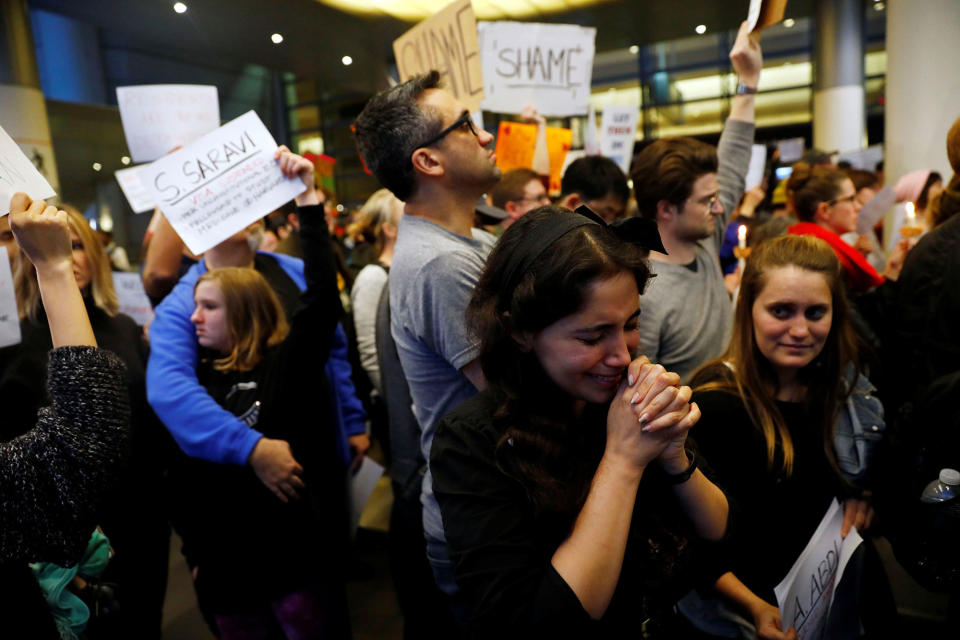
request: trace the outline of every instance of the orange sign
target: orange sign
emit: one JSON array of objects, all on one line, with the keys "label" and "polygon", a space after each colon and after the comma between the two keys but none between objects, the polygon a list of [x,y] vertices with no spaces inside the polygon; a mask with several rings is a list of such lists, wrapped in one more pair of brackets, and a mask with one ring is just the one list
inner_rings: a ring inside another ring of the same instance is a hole
[{"label": "orange sign", "polygon": [[[537,125],[512,122],[501,122],[498,131],[496,147],[497,164],[503,172],[518,168],[532,168],[537,135]],[[552,194],[559,194],[563,167],[565,158],[571,147],[572,141],[572,131],[568,129],[548,127],[546,133],[550,170],[548,191]]]}]

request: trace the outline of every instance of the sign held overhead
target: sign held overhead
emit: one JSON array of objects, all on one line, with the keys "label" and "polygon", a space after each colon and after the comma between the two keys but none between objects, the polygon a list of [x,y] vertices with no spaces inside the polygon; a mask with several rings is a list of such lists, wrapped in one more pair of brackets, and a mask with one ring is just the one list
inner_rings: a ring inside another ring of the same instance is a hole
[{"label": "sign held overhead", "polygon": [[191,251],[200,254],[303,192],[306,188],[301,180],[284,176],[274,158],[277,144],[255,112],[250,111],[181,149],[163,157],[140,171],[140,177],[147,185],[160,208]]},{"label": "sign held overhead", "polygon": [[217,88],[213,86],[191,85],[144,85],[117,88],[117,98],[126,141],[133,161],[137,163],[151,162],[170,152],[175,146],[187,144],[220,126],[220,118]]},{"label": "sign held overhead", "polygon": [[571,25],[507,22],[480,22],[478,27],[482,57],[485,94],[483,109],[503,113],[518,113],[530,103],[544,116],[560,117],[587,114],[590,91],[595,43],[596,29]]},{"label": "sign held overhead", "polygon": [[430,18],[420,23],[405,33],[393,43],[393,48],[401,83],[416,75],[435,69],[441,73],[444,87],[471,111],[479,110],[484,94],[484,90],[477,35],[477,24],[470,0],[457,0]]},{"label": "sign held overhead", "polygon": [[42,200],[57,195],[49,183],[25,154],[18,144],[0,126],[0,216],[9,214],[10,200],[14,193],[24,192],[33,200]]}]

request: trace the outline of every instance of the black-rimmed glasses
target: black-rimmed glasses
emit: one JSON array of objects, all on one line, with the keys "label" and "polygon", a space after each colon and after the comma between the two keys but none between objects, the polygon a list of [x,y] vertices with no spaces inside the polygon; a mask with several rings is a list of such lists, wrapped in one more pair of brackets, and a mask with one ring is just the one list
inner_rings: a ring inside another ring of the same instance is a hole
[{"label": "black-rimmed glasses", "polygon": [[479,134],[468,111],[464,111],[462,115],[453,123],[438,134],[424,143],[420,144],[417,148],[426,147],[433,145],[441,140],[452,132],[466,125],[474,136],[479,137]]},{"label": "black-rimmed glasses", "polygon": [[845,197],[836,198],[828,201],[829,206],[833,206],[840,203],[853,203],[856,198],[856,193]]}]

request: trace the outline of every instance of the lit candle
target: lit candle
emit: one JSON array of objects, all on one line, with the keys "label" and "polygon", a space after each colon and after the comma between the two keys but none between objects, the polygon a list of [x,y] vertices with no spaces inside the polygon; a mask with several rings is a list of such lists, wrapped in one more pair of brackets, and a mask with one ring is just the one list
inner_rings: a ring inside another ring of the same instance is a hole
[{"label": "lit candle", "polygon": [[746,243],[747,229],[746,225],[740,225],[738,229],[738,245],[740,249],[746,249]]},{"label": "lit candle", "polygon": [[915,206],[913,202],[906,202],[905,206],[906,216],[905,226],[910,227],[916,226]]}]

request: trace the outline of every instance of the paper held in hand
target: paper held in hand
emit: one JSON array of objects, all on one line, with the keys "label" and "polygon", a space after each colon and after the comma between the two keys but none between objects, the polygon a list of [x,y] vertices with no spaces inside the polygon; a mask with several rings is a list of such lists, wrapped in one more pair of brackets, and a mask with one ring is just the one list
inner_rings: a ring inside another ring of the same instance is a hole
[{"label": "paper held in hand", "polygon": [[840,582],[848,562],[863,540],[855,528],[851,528],[846,538],[841,537],[843,509],[835,498],[809,542],[783,581],[774,588],[779,606],[783,630],[793,627],[796,631],[798,640],[819,640],[823,635],[834,599],[836,587]]},{"label": "paper held in hand", "polygon": [[750,32],[758,31],[782,21],[784,17],[787,0],[751,0],[747,19],[750,28]]},{"label": "paper held in hand", "polygon": [[170,152],[174,147],[190,143],[220,126],[220,118],[217,88],[213,86],[172,85],[143,85],[117,88],[117,99],[126,141],[133,161],[137,163],[151,162]]},{"label": "paper held in hand", "polygon": [[482,107],[486,110],[502,113],[520,113],[526,105],[532,105],[541,115],[562,117],[587,114],[590,95],[596,28],[573,25],[530,23],[499,21],[478,23],[478,32],[481,55],[485,96]]},{"label": "paper held in hand", "polygon": [[304,192],[306,188],[299,178],[285,178],[273,157],[278,145],[254,111],[249,111],[193,143],[146,166],[140,172],[140,177],[147,185],[161,210],[193,253],[200,254]]},{"label": "paper held in hand", "polygon": [[153,210],[156,204],[152,194],[143,183],[139,173],[143,166],[138,166],[116,171],[115,176],[133,212],[137,214]]},{"label": "paper held in hand", "polygon": [[0,127],[0,216],[8,214],[11,198],[14,193],[21,192],[26,193],[33,200],[43,200],[57,195],[49,183],[24,153],[20,146]]},{"label": "paper held in hand", "polygon": [[140,326],[146,326],[152,321],[154,313],[139,273],[119,272],[113,272],[112,276],[115,290],[118,298],[119,312],[129,316]]}]

